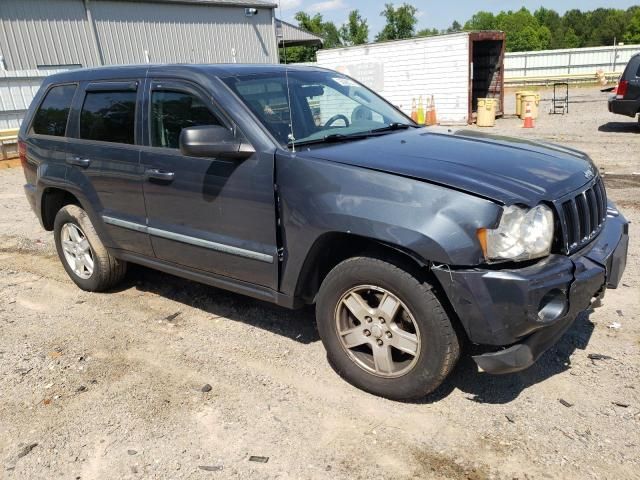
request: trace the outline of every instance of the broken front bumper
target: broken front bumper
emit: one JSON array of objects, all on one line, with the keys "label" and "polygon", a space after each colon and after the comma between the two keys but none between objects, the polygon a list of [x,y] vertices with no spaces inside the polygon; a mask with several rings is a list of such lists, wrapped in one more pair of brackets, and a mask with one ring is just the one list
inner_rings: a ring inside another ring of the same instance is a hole
[{"label": "broken front bumper", "polygon": [[535,264],[520,268],[504,269],[433,269],[472,342],[499,350],[475,356],[474,360],[485,371],[498,374],[518,371],[528,368],[550,347],[556,343],[573,322],[578,314],[588,308],[593,298],[603,296],[605,288],[616,288],[625,269],[628,245],[628,221],[614,209],[610,208],[605,226],[596,239],[574,256],[552,255]]}]

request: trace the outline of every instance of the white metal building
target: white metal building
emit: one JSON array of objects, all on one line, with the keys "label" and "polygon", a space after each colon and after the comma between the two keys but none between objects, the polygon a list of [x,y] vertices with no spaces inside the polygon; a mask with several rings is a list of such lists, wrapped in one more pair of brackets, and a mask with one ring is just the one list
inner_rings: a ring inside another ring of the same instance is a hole
[{"label": "white metal building", "polygon": [[472,123],[477,106],[477,98],[495,98],[499,101],[498,114],[502,113],[503,93],[503,82],[504,32],[465,32],[454,34],[410,39],[317,51],[317,65],[335,70],[351,76],[373,89],[408,114],[411,112],[412,100],[434,95],[438,121],[447,124]]}]

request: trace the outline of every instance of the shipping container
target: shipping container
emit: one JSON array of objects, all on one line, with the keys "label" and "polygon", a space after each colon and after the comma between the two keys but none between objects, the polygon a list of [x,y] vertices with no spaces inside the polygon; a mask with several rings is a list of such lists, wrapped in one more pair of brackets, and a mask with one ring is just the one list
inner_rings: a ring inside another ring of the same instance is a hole
[{"label": "shipping container", "polygon": [[414,101],[418,103],[421,96],[424,105],[434,95],[437,119],[440,124],[460,124],[473,123],[476,115],[478,98],[494,98],[498,101],[497,114],[502,116],[504,73],[505,32],[483,31],[479,32],[467,32],[384,42],[341,48],[318,50],[317,55],[317,65],[349,75],[371,88],[409,115]]}]

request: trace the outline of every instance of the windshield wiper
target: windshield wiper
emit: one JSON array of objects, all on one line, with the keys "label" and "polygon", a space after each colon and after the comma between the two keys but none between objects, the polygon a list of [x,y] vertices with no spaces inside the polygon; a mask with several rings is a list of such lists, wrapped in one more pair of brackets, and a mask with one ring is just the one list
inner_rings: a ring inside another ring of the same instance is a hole
[{"label": "windshield wiper", "polygon": [[369,132],[365,132],[363,133],[346,134],[341,134],[335,133],[326,135],[320,138],[306,140],[296,141],[289,141],[287,146],[300,145],[307,145],[323,143],[330,143],[344,141],[349,140],[366,138],[369,134]]},{"label": "windshield wiper", "polygon": [[289,141],[287,146],[300,145],[308,145],[324,143],[329,143],[362,139],[377,135],[377,134],[386,132],[419,127],[419,125],[416,125],[400,123],[395,122],[380,128],[349,134],[345,134],[335,133],[326,135],[320,138],[296,141]]},{"label": "windshield wiper", "polygon": [[397,130],[413,128],[417,128],[421,127],[418,125],[395,122],[382,127],[371,130],[370,133],[374,133]]}]

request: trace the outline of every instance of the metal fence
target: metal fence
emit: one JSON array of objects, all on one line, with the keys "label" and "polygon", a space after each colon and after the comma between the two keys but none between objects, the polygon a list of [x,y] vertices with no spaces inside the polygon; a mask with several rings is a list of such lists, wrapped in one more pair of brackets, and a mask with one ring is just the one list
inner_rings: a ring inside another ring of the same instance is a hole
[{"label": "metal fence", "polygon": [[622,73],[629,59],[635,54],[640,52],[640,45],[616,45],[618,46],[597,47],[506,53],[505,58],[505,78],[509,80],[514,78],[527,77],[550,77],[584,75],[595,75],[598,70],[608,73]]}]

